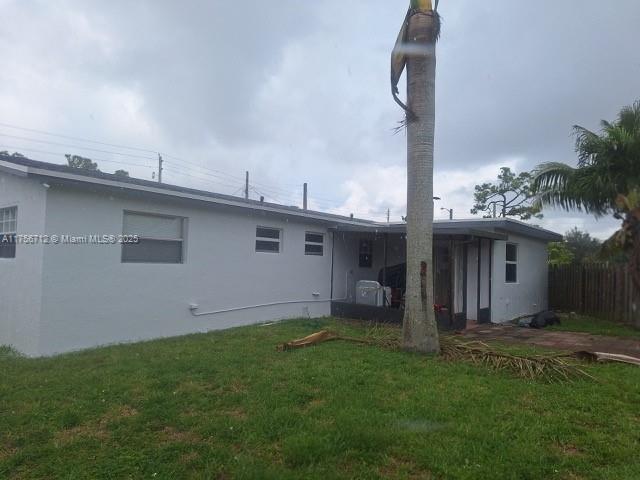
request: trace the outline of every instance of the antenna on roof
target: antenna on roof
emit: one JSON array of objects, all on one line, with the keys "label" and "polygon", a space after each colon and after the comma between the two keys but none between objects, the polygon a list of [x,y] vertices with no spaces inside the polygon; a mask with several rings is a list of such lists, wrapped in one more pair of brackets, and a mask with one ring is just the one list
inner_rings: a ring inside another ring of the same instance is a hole
[{"label": "antenna on roof", "polygon": [[307,206],[308,190],[308,186],[306,182],[303,185],[303,210],[307,210]]},{"label": "antenna on roof", "polygon": [[163,165],[163,161],[162,157],[158,152],[158,183],[162,183],[162,177]]}]

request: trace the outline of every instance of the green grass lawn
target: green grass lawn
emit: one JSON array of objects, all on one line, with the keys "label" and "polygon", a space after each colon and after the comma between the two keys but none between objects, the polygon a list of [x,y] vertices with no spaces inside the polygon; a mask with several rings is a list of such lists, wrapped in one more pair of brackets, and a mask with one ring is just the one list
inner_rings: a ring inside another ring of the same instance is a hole
[{"label": "green grass lawn", "polygon": [[640,479],[640,369],[620,364],[586,366],[599,381],[580,380],[567,385],[527,381],[472,365],[338,341],[291,352],[276,352],[275,345],[329,326],[362,334],[362,326],[343,326],[332,320],[303,320],[262,327],[258,326],[137,344],[110,347],[45,359],[22,359],[5,350],[0,355],[0,478],[49,479],[199,478],[206,479],[393,478],[476,479]]},{"label": "green grass lawn", "polygon": [[576,315],[560,314],[561,324],[546,328],[549,330],[556,330],[582,332],[598,335],[615,336],[636,339],[640,339],[640,330],[628,325],[615,321],[580,315]]}]

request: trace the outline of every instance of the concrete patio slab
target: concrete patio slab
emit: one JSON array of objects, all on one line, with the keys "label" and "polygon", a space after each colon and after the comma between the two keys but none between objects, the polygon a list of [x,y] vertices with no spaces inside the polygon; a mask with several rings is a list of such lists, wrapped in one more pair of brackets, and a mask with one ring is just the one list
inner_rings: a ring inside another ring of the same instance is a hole
[{"label": "concrete patio slab", "polygon": [[482,325],[474,325],[462,332],[462,336],[471,340],[490,341],[495,341],[516,344],[533,345],[556,350],[602,352],[623,354],[640,358],[640,340],[622,338],[618,337],[602,336],[579,332],[557,331],[549,331],[542,329],[525,328],[511,325],[484,324]]}]

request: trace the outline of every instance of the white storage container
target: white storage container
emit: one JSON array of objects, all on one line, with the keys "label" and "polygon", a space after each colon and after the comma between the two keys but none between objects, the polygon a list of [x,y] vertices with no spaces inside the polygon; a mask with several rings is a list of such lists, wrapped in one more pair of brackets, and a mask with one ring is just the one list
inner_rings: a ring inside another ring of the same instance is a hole
[{"label": "white storage container", "polygon": [[385,294],[387,299],[386,305],[390,305],[391,295],[391,290],[388,286],[383,288],[377,281],[361,280],[356,283],[356,303],[361,304],[381,307],[385,306],[384,299]]}]

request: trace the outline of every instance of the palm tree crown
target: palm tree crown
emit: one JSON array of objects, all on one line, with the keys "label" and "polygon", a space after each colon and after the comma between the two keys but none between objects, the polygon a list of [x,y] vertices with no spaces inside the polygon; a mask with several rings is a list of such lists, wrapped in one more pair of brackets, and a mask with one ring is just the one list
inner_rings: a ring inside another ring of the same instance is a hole
[{"label": "palm tree crown", "polygon": [[539,166],[533,184],[539,204],[559,207],[568,210],[579,210],[599,216],[609,213],[618,213],[620,208],[616,201],[619,194],[627,195],[635,189],[640,188],[640,100],[622,109],[616,121],[612,123],[602,120],[602,133],[598,134],[580,126],[573,127],[576,137],[576,151],[578,155],[578,164],[575,168],[563,163],[546,163]]}]

